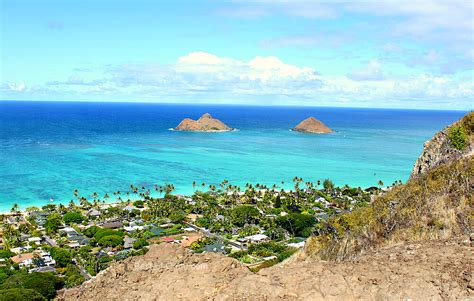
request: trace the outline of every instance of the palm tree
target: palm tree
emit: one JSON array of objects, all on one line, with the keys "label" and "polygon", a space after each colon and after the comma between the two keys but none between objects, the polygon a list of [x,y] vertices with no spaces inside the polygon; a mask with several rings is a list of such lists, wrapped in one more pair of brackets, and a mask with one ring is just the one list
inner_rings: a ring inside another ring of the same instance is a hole
[{"label": "palm tree", "polygon": [[19,205],[16,203],[12,206],[11,211],[11,212],[16,213],[19,211]]}]

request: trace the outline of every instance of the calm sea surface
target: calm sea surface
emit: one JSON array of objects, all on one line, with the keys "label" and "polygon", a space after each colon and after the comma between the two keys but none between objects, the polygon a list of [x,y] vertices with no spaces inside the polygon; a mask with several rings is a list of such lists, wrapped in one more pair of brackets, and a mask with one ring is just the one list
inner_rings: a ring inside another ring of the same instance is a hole
[{"label": "calm sea surface", "polygon": [[[7,210],[16,202],[23,208],[48,203],[52,200],[67,202],[73,198],[73,190],[78,188],[82,195],[87,196],[94,192],[102,194],[119,190],[126,191],[130,184],[150,186],[174,183],[177,193],[189,193],[193,191],[192,182],[218,185],[225,178],[235,185],[244,185],[248,182],[266,184],[285,182],[290,187],[292,177],[298,176],[311,181],[328,178],[340,185],[346,184],[364,187],[376,185],[379,180],[389,184],[396,180],[406,180],[416,159],[422,150],[423,143],[437,131],[461,117],[464,112],[288,107],[270,107],[112,103],[14,102],[0,101],[0,210]],[[240,131],[221,133],[200,133],[174,132],[169,130],[186,117],[196,118],[207,112]],[[315,116],[337,132],[333,134],[323,135],[302,134],[288,130],[308,116]]]}]

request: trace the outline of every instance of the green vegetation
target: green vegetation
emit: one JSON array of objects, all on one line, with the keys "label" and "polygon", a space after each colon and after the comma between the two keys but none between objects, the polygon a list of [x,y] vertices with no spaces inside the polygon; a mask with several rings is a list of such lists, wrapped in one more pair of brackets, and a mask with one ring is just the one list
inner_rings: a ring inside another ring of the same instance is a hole
[{"label": "green vegetation", "polygon": [[310,237],[312,230],[312,228],[316,222],[316,220],[313,216],[305,214],[297,213],[291,213],[285,216],[281,216],[277,218],[276,223],[289,232],[294,236],[305,237]]},{"label": "green vegetation", "polygon": [[474,159],[470,157],[459,161],[440,166],[421,176],[393,189],[367,206],[355,209],[350,213],[333,216],[321,225],[318,230],[320,236],[312,237],[307,243],[308,254],[320,256],[325,259],[338,259],[351,257],[363,250],[388,241],[417,240],[426,238],[430,239],[463,233],[470,233],[471,208],[473,200],[472,187],[469,181],[474,177]]},{"label": "green vegetation", "polygon": [[50,250],[51,257],[55,260],[58,267],[65,267],[69,265],[69,264],[72,260],[72,255],[69,250],[61,248],[55,247]]},{"label": "green vegetation", "polygon": [[137,250],[138,250],[144,247],[149,245],[148,241],[147,240],[143,238],[140,238],[136,240],[133,244],[133,248]]},{"label": "green vegetation", "polygon": [[46,301],[47,299],[40,294],[40,293],[35,290],[31,289],[19,288],[12,288],[10,289],[1,289],[0,292],[0,301]]},{"label": "green vegetation", "polygon": [[[33,290],[41,295],[46,299],[53,299],[56,294],[56,290],[62,287],[62,282],[59,277],[49,273],[29,273],[19,272],[9,277],[2,285],[2,290],[13,289],[26,289]],[[10,291],[11,295],[20,291]],[[23,293],[30,294],[31,296],[32,292],[28,291]],[[41,298],[36,300],[42,300]]]},{"label": "green vegetation", "polygon": [[77,266],[70,264],[67,267],[65,275],[66,279],[65,281],[65,285],[68,289],[69,288],[82,284],[85,280],[84,276],[81,274]]},{"label": "green vegetation", "polygon": [[53,234],[57,232],[59,228],[62,224],[62,218],[60,214],[58,213],[54,213],[50,215],[49,216],[44,226],[47,233],[49,234]]},{"label": "green vegetation", "polygon": [[76,223],[76,224],[80,223],[86,219],[81,213],[77,212],[67,212],[63,217],[65,223],[67,224]]},{"label": "green vegetation", "polygon": [[243,205],[235,208],[231,211],[231,215],[232,221],[235,225],[239,226],[243,226],[246,224],[248,224],[256,222],[260,216],[260,213],[255,207],[247,205]]},{"label": "green vegetation", "polygon": [[102,229],[102,228],[97,230],[93,236],[95,240],[99,245],[107,247],[107,246],[114,247],[118,246],[123,244],[123,239],[124,233],[123,231],[108,229]]},{"label": "green vegetation", "polygon": [[449,128],[448,133],[448,137],[450,141],[452,147],[453,147],[459,150],[464,150],[468,144],[468,137],[463,127],[459,125],[454,125]]}]

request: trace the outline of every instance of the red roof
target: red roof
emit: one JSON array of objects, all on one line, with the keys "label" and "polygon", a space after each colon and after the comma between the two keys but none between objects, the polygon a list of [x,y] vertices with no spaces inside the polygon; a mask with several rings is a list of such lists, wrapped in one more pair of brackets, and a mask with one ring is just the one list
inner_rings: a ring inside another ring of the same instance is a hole
[{"label": "red roof", "polygon": [[174,239],[169,237],[166,237],[162,238],[162,241],[167,242],[173,242],[174,240]]}]

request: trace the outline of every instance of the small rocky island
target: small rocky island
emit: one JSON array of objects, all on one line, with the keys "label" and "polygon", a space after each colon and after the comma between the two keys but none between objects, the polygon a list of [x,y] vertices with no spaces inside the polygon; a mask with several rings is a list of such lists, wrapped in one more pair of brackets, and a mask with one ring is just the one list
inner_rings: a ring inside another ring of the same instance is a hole
[{"label": "small rocky island", "polygon": [[309,117],[301,122],[295,127],[291,130],[306,133],[319,133],[317,134],[325,133],[329,133],[334,132],[319,120],[313,117]]},{"label": "small rocky island", "polygon": [[178,126],[174,128],[174,130],[181,131],[186,131],[207,132],[216,132],[229,131],[234,130],[228,126],[221,121],[212,117],[209,113],[205,113],[197,120],[195,120],[188,118],[183,119]]}]

